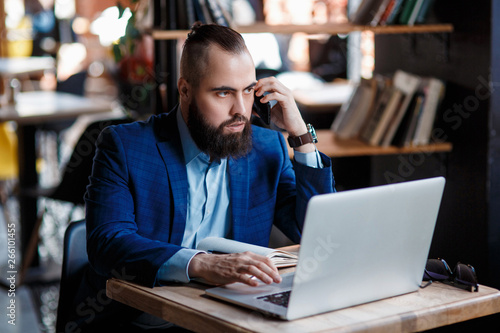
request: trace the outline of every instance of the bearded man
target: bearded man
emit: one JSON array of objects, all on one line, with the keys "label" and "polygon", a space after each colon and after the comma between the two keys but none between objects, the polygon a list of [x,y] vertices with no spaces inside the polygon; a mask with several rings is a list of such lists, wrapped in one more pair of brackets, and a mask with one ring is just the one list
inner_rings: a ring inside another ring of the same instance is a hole
[{"label": "bearded man", "polygon": [[[316,150],[310,128],[304,122],[290,90],[273,77],[256,80],[254,63],[241,35],[230,28],[214,25],[194,24],[183,47],[178,85],[179,105],[167,114],[154,115],[147,121],[109,127],[102,132],[98,141],[93,170],[86,195],[87,251],[91,265],[84,279],[79,298],[75,303],[75,322],[82,330],[95,331],[131,326],[136,330],[169,325],[106,298],[103,292],[106,279],[113,277],[123,278],[149,287],[170,283],[186,283],[195,277],[214,284],[240,282],[255,286],[258,280],[268,283],[281,281],[278,270],[267,258],[249,252],[233,254],[211,254],[196,250],[197,243],[209,236],[224,237],[267,247],[273,223],[294,242],[299,243],[307,202],[313,195],[335,191],[330,158]],[[277,101],[271,112],[271,120],[290,135],[289,143],[294,149],[294,161],[290,160],[284,136],[278,131],[251,125],[253,98],[260,98],[262,102]],[[95,312],[88,311],[88,299],[96,301]]]}]

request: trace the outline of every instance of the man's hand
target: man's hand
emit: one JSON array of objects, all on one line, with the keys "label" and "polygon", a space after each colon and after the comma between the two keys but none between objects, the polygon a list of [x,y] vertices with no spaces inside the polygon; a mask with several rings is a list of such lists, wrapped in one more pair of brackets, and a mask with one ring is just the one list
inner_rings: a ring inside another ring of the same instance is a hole
[{"label": "man's hand", "polygon": [[[271,114],[271,119],[275,125],[287,131],[291,136],[298,136],[307,133],[307,128],[295,101],[292,91],[285,86],[278,80],[274,77],[268,77],[258,80],[254,88],[257,97],[261,98],[261,102],[265,103],[275,99],[278,103],[272,107]],[[315,146],[312,144],[306,144],[295,149],[305,153],[315,151]],[[267,95],[263,96],[265,92]]]},{"label": "man's hand", "polygon": [[226,284],[236,282],[241,282],[251,286],[258,286],[258,279],[267,284],[274,282],[278,283],[282,281],[277,269],[269,258],[255,254],[251,252],[242,252],[244,253],[226,254],[209,254],[201,253],[194,256],[189,264],[188,273],[191,278],[202,278],[210,283],[219,284]]}]

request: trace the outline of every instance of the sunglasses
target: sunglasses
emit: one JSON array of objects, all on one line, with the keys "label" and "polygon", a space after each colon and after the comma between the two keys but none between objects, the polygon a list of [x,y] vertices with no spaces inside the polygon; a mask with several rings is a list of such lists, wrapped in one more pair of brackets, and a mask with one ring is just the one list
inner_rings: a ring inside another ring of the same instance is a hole
[{"label": "sunglasses", "polygon": [[423,287],[427,286],[434,281],[438,281],[452,285],[472,292],[478,292],[478,284],[475,270],[473,266],[458,262],[452,272],[447,262],[443,259],[428,259],[424,272],[423,281],[430,281],[425,285]]}]

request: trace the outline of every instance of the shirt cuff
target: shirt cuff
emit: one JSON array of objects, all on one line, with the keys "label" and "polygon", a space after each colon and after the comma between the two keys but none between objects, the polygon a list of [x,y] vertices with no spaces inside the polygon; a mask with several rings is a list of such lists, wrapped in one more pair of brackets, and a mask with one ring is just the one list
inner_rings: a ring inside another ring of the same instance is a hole
[{"label": "shirt cuff", "polygon": [[158,271],[157,277],[160,281],[177,282],[186,283],[190,282],[190,278],[188,272],[189,263],[195,255],[207,252],[197,250],[184,248],[175,253],[172,257],[163,264]]},{"label": "shirt cuff", "polygon": [[323,164],[321,160],[321,157],[317,148],[314,152],[304,153],[298,151],[294,151],[294,157],[295,161],[306,166],[314,168],[323,168]]}]

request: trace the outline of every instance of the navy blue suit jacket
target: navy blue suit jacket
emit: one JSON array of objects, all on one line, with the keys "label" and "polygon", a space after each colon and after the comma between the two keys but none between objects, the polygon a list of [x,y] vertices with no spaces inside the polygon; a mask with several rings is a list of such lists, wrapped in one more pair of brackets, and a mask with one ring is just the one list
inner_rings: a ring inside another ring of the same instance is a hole
[{"label": "navy blue suit jacket", "polygon": [[[112,126],[102,132],[97,142],[97,150],[86,196],[87,244],[89,259],[96,274],[105,279],[125,269],[126,275],[136,282],[151,287],[157,283],[156,278],[158,268],[181,248],[187,210],[187,174],[174,111],[169,113],[151,117],[148,121]],[[228,160],[230,183],[230,197],[232,210],[231,233],[233,239],[259,245],[267,246],[271,229],[273,223],[293,241],[299,242],[307,202],[312,195],[335,191],[330,158],[321,154],[324,169],[310,168],[290,161],[283,135],[276,131],[253,126],[252,150],[246,157]]]}]

